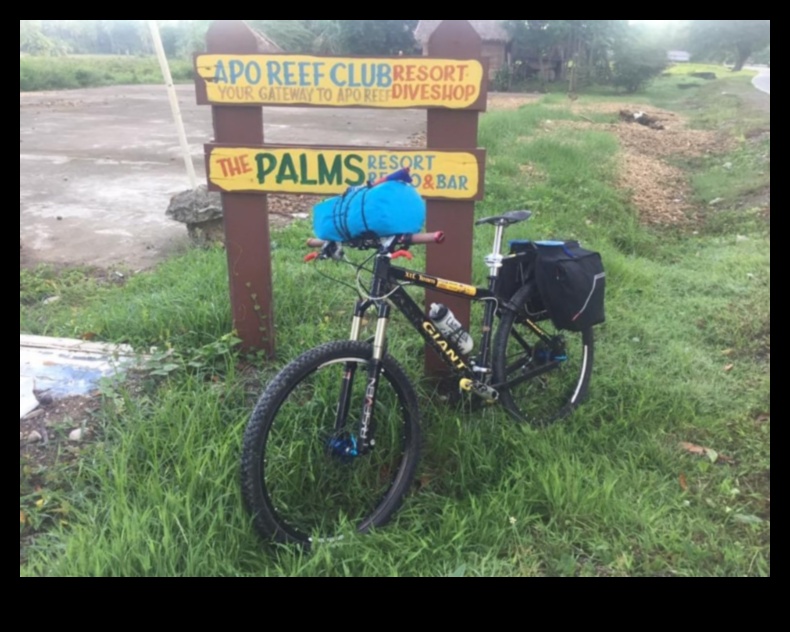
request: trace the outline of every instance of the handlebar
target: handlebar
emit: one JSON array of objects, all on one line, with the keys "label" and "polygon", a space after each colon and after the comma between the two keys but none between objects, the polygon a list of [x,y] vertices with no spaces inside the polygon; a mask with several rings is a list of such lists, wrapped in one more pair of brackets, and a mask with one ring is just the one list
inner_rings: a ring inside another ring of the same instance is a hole
[{"label": "handlebar", "polygon": [[[432,233],[421,233],[402,236],[396,243],[399,245],[436,244],[440,244],[444,242],[445,237],[443,232],[440,231]],[[327,244],[327,241],[314,238],[309,238],[306,243],[308,247],[315,248],[321,248]]]}]

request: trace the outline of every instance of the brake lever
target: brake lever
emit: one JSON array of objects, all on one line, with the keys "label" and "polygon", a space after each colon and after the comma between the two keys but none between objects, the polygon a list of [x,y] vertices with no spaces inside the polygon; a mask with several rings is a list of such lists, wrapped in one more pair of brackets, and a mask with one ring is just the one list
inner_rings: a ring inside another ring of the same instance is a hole
[{"label": "brake lever", "polygon": [[327,242],[321,247],[320,251],[315,251],[308,254],[304,257],[304,262],[308,263],[317,259],[332,259],[336,261],[342,260],[344,254],[342,246],[336,242]]},{"label": "brake lever", "polygon": [[407,258],[409,260],[413,260],[413,253],[407,250],[399,250],[394,252],[389,256],[393,260],[403,257]]}]

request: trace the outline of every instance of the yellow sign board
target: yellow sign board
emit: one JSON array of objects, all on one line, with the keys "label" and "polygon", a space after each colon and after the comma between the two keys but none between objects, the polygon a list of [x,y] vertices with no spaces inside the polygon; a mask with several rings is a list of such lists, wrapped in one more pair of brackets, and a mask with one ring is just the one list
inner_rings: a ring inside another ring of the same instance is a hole
[{"label": "yellow sign board", "polygon": [[[480,99],[484,78],[484,69],[480,60],[460,60],[425,58],[364,58],[322,57],[302,55],[235,55],[203,54],[196,57],[196,72],[205,83],[208,102],[215,104],[330,106],[341,107],[358,106],[376,108],[399,108],[436,107],[460,109],[473,107]],[[484,103],[477,108],[484,109]]]},{"label": "yellow sign board", "polygon": [[292,147],[233,148],[209,145],[209,182],[223,192],[257,192],[331,195],[343,193],[348,187],[361,185],[403,168],[409,168],[416,187],[423,197],[432,198],[473,200],[480,197],[481,152],[336,148],[331,149]]}]

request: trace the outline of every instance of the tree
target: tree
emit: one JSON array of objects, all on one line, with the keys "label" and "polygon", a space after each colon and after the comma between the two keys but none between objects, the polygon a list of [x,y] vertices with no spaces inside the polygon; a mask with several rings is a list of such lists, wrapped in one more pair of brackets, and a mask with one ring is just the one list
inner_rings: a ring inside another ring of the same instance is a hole
[{"label": "tree", "polygon": [[557,51],[560,44],[560,30],[553,27],[551,20],[506,20],[505,25],[511,36],[511,55],[516,65],[517,71],[515,79],[526,79],[534,70],[538,70],[538,76],[541,81],[546,81],[553,78],[558,72],[557,64],[558,60]]},{"label": "tree", "polygon": [[746,62],[753,53],[759,51],[770,44],[770,20],[696,20],[691,22],[690,33],[690,47],[697,57],[722,61],[734,61],[733,71],[741,70]]},{"label": "tree", "polygon": [[512,36],[512,57],[517,61],[524,77],[537,70],[541,79],[565,79],[569,68],[573,68],[572,78],[588,82],[608,80],[610,72],[609,57],[617,41],[621,40],[628,24],[622,20],[506,20],[506,25]]},{"label": "tree", "polygon": [[770,66],[770,45],[752,55],[751,61],[756,64],[762,64]]},{"label": "tree", "polygon": [[120,54],[128,54],[150,53],[151,49],[145,24],[140,20],[113,20],[110,31],[114,49],[113,52]]},{"label": "tree", "polygon": [[666,50],[645,38],[639,36],[638,31],[632,31],[629,35],[620,40],[615,47],[614,54],[613,75],[612,79],[615,86],[623,88],[627,92],[632,93],[641,89],[664,70],[668,64]]},{"label": "tree", "polygon": [[418,20],[249,20],[250,24],[261,31],[287,52],[323,54],[339,54],[396,55],[402,51],[407,54],[414,53],[416,49],[413,32]]},{"label": "tree", "polygon": [[248,20],[249,24],[262,32],[286,52],[297,53],[331,54],[341,52],[340,29],[338,20]]},{"label": "tree", "polygon": [[352,54],[386,55],[413,54],[416,50],[416,44],[413,33],[418,20],[339,20],[339,34],[343,53]]},{"label": "tree", "polygon": [[206,34],[211,21],[209,20],[182,20],[178,22],[179,35],[175,53],[180,56],[190,58],[193,54],[205,52],[206,42]]},{"label": "tree", "polygon": [[180,26],[172,23],[167,23],[163,24],[159,21],[158,27],[159,29],[163,48],[167,57],[172,58],[178,54],[179,50],[179,46],[183,30]]},{"label": "tree", "polygon": [[35,55],[51,55],[56,45],[42,32],[40,21],[34,20],[20,20],[20,52]]}]

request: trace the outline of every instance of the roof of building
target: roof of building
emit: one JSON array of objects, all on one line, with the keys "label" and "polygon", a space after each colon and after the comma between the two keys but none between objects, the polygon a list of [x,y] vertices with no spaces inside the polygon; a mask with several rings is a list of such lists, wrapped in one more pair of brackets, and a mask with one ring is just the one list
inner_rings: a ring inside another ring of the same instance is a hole
[{"label": "roof of building", "polygon": [[[502,20],[467,20],[478,33],[483,41],[508,42],[512,38],[506,29]],[[415,39],[422,44],[425,44],[438,26],[443,20],[420,20],[415,30]]]}]

